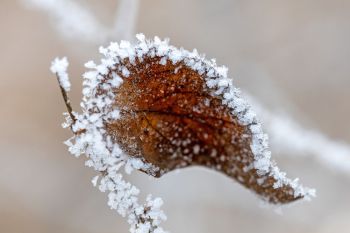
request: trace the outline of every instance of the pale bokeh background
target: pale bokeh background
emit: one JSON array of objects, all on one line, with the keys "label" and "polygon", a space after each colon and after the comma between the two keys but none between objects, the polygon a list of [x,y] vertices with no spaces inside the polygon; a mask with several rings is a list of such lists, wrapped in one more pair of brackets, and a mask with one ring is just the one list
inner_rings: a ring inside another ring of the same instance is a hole
[{"label": "pale bokeh background", "polygon": [[[170,37],[173,44],[189,49],[196,48],[209,57],[216,57],[219,64],[227,65],[236,84],[249,92],[270,108],[285,111],[307,127],[318,129],[333,138],[350,143],[350,126],[348,122],[350,111],[350,0],[316,0],[294,1],[261,0],[251,1],[227,0],[142,0],[136,28],[148,36]],[[60,128],[64,107],[56,81],[49,71],[50,61],[57,56],[68,56],[71,63],[70,71],[73,87],[71,97],[76,110],[80,100],[82,65],[85,61],[98,58],[97,47],[75,40],[66,40],[59,36],[45,13],[28,9],[15,0],[0,0],[0,231],[6,233],[47,233],[98,233],[127,232],[128,226],[125,220],[108,209],[106,202],[107,197],[92,186],[89,179],[95,175],[93,171],[83,166],[83,160],[71,157],[62,142],[70,136],[69,132]],[[311,159],[297,157],[284,157],[283,153],[275,159],[293,177],[299,176],[303,183],[318,190],[318,198],[309,203],[301,203],[283,210],[282,216],[270,209],[262,208],[255,196],[234,182],[221,175],[203,169],[193,168],[169,174],[158,181],[137,173],[127,178],[141,188],[143,194],[152,193],[163,198],[168,219],[163,226],[172,233],[222,233],[226,232],[293,233],[345,233],[350,232],[350,175],[331,170]],[[109,24],[118,1],[106,0],[81,1],[94,12],[105,24]]]}]

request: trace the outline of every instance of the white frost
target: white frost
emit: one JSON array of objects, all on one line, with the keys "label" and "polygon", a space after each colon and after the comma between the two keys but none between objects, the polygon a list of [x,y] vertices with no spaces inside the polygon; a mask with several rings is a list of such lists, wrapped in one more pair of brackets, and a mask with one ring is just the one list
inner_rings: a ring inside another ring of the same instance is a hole
[{"label": "white frost", "polygon": [[70,91],[71,84],[69,80],[69,77],[67,73],[67,69],[69,65],[68,61],[66,57],[65,57],[61,59],[57,58],[52,62],[50,70],[51,70],[51,72],[57,75],[60,86],[66,91]]}]

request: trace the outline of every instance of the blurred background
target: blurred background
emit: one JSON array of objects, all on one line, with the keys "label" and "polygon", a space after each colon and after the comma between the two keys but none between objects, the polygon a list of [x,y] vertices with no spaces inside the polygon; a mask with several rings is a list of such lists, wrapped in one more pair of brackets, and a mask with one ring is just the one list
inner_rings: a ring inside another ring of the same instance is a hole
[{"label": "blurred background", "polygon": [[[71,136],[70,132],[60,127],[65,109],[55,77],[49,71],[51,60],[57,56],[67,56],[70,61],[69,71],[73,87],[70,96],[75,110],[79,110],[83,65],[86,61],[99,58],[98,45],[107,45],[109,40],[129,39],[131,33],[142,32],[147,36],[169,37],[172,44],[191,50],[195,48],[228,67],[235,84],[251,95],[269,111],[282,113],[297,122],[302,128],[317,130],[333,140],[350,144],[350,125],[348,121],[350,112],[350,0],[258,0],[254,1],[232,0],[153,0],[133,1],[121,12],[121,2],[116,0],[84,0],[74,2],[89,11],[104,28],[112,28],[119,23],[119,27],[103,38],[94,38],[89,34],[66,35],[57,28],[57,20],[53,8],[38,7],[39,0],[24,1],[0,0],[0,224],[0,233],[69,233],[103,233],[128,232],[128,225],[124,219],[108,208],[106,204],[107,196],[92,186],[90,180],[96,173],[84,166],[83,158],[77,159],[70,155],[62,142]],[[279,214],[272,208],[264,208],[256,196],[224,176],[201,168],[192,168],[174,172],[156,180],[137,172],[126,178],[142,190],[141,198],[150,193],[162,197],[165,203],[164,208],[168,219],[163,225],[165,229],[175,233],[224,233],[228,232],[293,233],[343,233],[350,232],[350,170],[342,169],[319,161],[317,155],[293,153],[273,144],[271,150],[280,167],[291,177],[299,177],[303,184],[316,188],[318,197],[311,202],[299,203],[283,209]],[[336,157],[336,151],[328,150],[327,154],[329,161]],[[115,24],[116,13],[119,21]]]}]

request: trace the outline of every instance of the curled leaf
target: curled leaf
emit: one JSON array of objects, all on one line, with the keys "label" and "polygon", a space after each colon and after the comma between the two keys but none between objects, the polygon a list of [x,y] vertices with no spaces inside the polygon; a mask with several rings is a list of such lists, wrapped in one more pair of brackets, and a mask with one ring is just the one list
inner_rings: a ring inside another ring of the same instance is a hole
[{"label": "curled leaf", "polygon": [[[307,198],[313,195],[313,191],[299,185],[297,180],[292,181],[285,176],[270,159],[271,154],[268,148],[267,136],[262,132],[261,126],[254,113],[227,76],[227,69],[216,65],[214,60],[209,61],[195,51],[191,52],[168,45],[168,41],[161,41],[158,37],[151,41],[146,40],[143,35],[137,35],[139,41],[135,46],[123,41],[119,44],[113,43],[106,49],[102,48],[100,52],[106,56],[99,65],[89,62],[86,66],[94,70],[85,74],[84,89],[83,113],[73,127],[74,132],[84,132],[76,136],[76,145],[71,147],[73,152],[79,150],[89,154],[97,170],[106,171],[106,160],[102,155],[110,153],[115,157],[131,159],[133,167],[157,178],[172,170],[196,165],[203,166],[223,173],[237,181],[271,203],[287,203],[302,198]],[[95,140],[96,134],[100,140]]]}]

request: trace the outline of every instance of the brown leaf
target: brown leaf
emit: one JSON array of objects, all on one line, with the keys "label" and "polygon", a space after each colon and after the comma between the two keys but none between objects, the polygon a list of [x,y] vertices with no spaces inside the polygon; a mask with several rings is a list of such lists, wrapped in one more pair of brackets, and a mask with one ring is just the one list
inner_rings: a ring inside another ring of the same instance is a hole
[{"label": "brown leaf", "polygon": [[[255,160],[251,148],[252,136],[248,126],[241,125],[229,107],[222,103],[222,98],[212,94],[213,90],[208,87],[203,76],[181,62],[174,64],[168,60],[165,65],[160,64],[161,57],[155,57],[145,57],[141,60],[137,59],[132,65],[127,58],[113,70],[106,75],[104,79],[110,79],[115,71],[123,80],[123,84],[115,90],[115,106],[121,109],[121,119],[106,123],[107,133],[112,136],[114,143],[118,143],[130,156],[141,158],[161,169],[154,175],[158,177],[172,170],[196,165],[203,166],[221,172],[234,179],[272,203],[287,203],[303,197],[295,196],[293,188],[287,185],[277,188],[272,187],[277,180],[268,174],[259,175],[256,169],[251,166]],[[124,65],[131,74],[126,78],[118,68]]]}]

